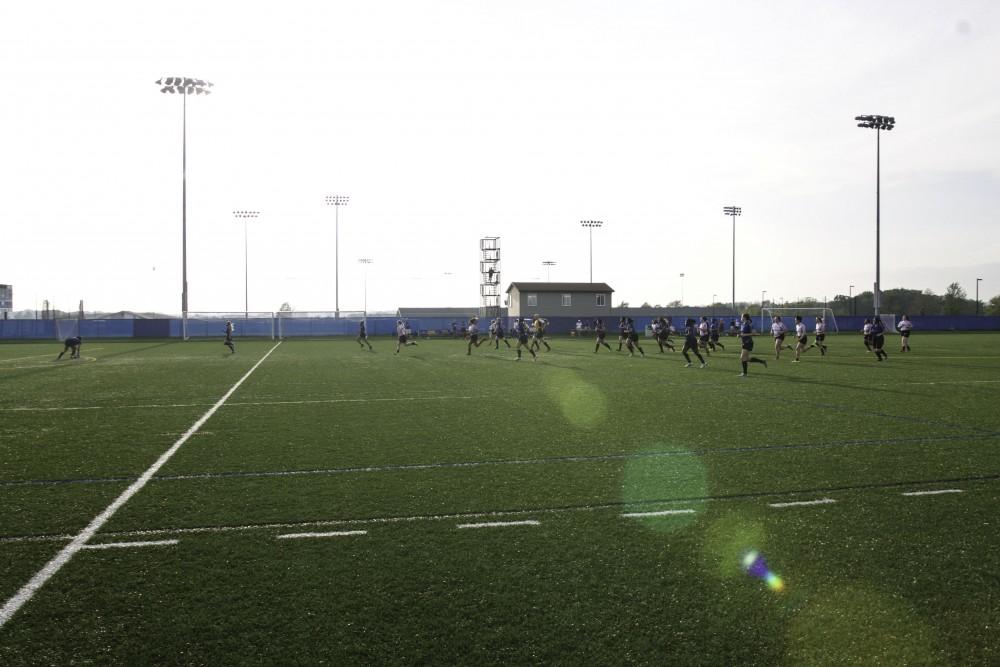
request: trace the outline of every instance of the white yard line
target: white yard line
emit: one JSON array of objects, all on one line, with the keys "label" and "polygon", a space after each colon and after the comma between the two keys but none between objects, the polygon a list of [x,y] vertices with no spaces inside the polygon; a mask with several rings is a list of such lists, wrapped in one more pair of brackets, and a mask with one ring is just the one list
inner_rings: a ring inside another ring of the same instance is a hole
[{"label": "white yard line", "polygon": [[769,507],[780,508],[798,506],[809,506],[827,504],[835,503],[836,500],[828,498],[818,499],[818,500],[775,503],[769,503]]},{"label": "white yard line", "polygon": [[121,542],[109,543],[89,544],[83,545],[80,549],[93,550],[99,550],[117,548],[130,548],[141,547],[164,546],[169,546],[178,544],[180,540],[174,539],[169,540],[149,541]]},{"label": "white yard line", "polygon": [[524,520],[522,521],[490,522],[477,523],[457,524],[456,529],[463,529],[488,528],[498,527],[521,526],[536,526],[540,525],[540,522],[536,520]]},{"label": "white yard line", "polygon": [[310,532],[283,534],[276,536],[276,539],[290,539],[317,538],[338,537],[360,535],[366,535],[368,531],[364,530],[356,530],[352,531],[341,531],[319,532]]},{"label": "white yard line", "polygon": [[668,516],[694,514],[696,510],[690,509],[680,509],[676,510],[667,510],[643,512],[625,513],[621,515],[624,518],[640,518],[651,517]]},{"label": "white yard line", "polygon": [[[230,402],[226,407],[280,405],[294,405],[317,404],[382,402],[416,401],[457,400],[470,400],[477,397],[469,396],[434,396],[430,397],[358,398],[328,399],[319,399],[286,401]],[[0,408],[0,412],[5,411],[70,411],[116,409],[140,409],[201,407],[212,404],[208,403],[190,403],[186,404],[149,404],[110,406],[49,407],[22,407]]]},{"label": "white yard line", "polygon": [[936,495],[945,494],[962,493],[962,489],[941,489],[939,490],[916,491],[912,492],[904,492],[900,495],[907,496],[917,496]]},{"label": "white yard line", "polygon": [[280,340],[243,376],[197,421],[134,482],[68,544],[0,608],[0,629],[4,626],[24,604],[28,602],[43,585],[76,555],[108,520],[129,500],[142,489],[161,467],[166,464],[185,442],[201,428],[243,383],[270,355],[281,344]]}]

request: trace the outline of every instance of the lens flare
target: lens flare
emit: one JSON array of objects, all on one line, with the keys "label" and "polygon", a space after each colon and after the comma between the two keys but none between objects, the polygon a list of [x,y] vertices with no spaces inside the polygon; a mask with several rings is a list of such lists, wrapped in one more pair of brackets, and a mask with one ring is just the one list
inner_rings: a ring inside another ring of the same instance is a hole
[{"label": "lens flare", "polygon": [[770,570],[764,557],[757,550],[750,550],[743,558],[742,562],[744,570],[752,577],[763,580],[770,589],[776,592],[780,592],[784,590],[784,583],[780,576]]}]

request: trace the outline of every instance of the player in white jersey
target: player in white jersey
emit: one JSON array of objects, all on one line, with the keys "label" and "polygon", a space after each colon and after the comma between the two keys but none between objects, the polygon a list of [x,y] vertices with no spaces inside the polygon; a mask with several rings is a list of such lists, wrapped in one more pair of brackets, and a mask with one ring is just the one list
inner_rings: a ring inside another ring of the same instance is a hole
[{"label": "player in white jersey", "polygon": [[396,328],[398,339],[397,346],[394,354],[398,354],[402,346],[414,346],[418,344],[414,341],[408,341],[406,325],[403,320],[397,320]]},{"label": "player in white jersey", "polygon": [[710,332],[710,326],[706,316],[702,316],[697,326],[698,340],[698,347],[707,354],[709,354]]},{"label": "player in white jersey", "polygon": [[909,343],[910,334],[913,327],[912,323],[906,314],[903,314],[900,321],[897,325],[897,330],[900,334],[901,338],[901,352],[907,352],[911,351]]},{"label": "player in white jersey", "polygon": [[467,338],[468,342],[467,349],[467,355],[471,355],[471,350],[473,346],[478,348],[483,342],[479,337],[478,317],[471,317],[467,329]]},{"label": "player in white jersey", "polygon": [[796,344],[794,350],[794,356],[793,363],[799,363],[801,354],[807,347],[807,330],[801,316],[795,316],[795,330]]},{"label": "player in white jersey", "polygon": [[863,325],[863,341],[867,351],[872,352],[872,332],[873,324],[871,318],[866,318]]},{"label": "player in white jersey", "polygon": [[811,348],[816,347],[820,349],[822,355],[826,355],[828,348],[825,343],[825,324],[821,316],[815,316],[815,342],[809,347]]},{"label": "player in white jersey", "polygon": [[780,351],[783,349],[792,349],[792,347],[784,343],[785,336],[788,330],[786,326],[779,315],[774,315],[772,322],[771,329],[774,340],[774,346],[776,359],[780,358]]}]

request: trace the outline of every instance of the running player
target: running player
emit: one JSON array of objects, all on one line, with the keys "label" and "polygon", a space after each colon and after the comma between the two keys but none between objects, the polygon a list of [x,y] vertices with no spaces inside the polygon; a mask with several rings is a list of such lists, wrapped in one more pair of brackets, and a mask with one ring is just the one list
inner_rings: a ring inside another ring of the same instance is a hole
[{"label": "running player", "polygon": [[708,347],[710,342],[709,325],[707,317],[703,316],[697,326],[699,347],[708,355]]},{"label": "running player", "polygon": [[517,340],[516,350],[517,354],[517,360],[520,360],[522,355],[522,348],[527,349],[532,356],[533,360],[537,360],[537,356],[529,344],[529,328],[523,317],[518,317],[513,328],[513,333]]},{"label": "running player", "polygon": [[361,320],[359,324],[359,334],[356,340],[359,344],[363,350],[366,344],[369,350],[370,351],[374,351],[368,339],[366,331],[366,325],[364,320]]},{"label": "running player", "polygon": [[638,342],[640,337],[635,329],[633,318],[626,318],[626,344],[630,357],[634,356],[634,350],[638,350],[641,356],[644,357],[644,352]]},{"label": "running player", "polygon": [[414,341],[409,341],[407,335],[407,327],[403,320],[397,320],[396,329],[398,340],[395,352],[395,354],[398,354],[402,346],[414,346],[418,344]]},{"label": "running player", "polygon": [[225,334],[224,345],[230,348],[231,353],[235,353],[235,346],[233,340],[234,327],[231,321],[227,319],[225,329]]},{"label": "running player", "polygon": [[508,348],[511,348],[510,344],[505,335],[502,321],[499,317],[492,321],[490,328],[491,338],[495,345],[495,349],[499,349],[499,342],[503,341]]},{"label": "running player", "polygon": [[825,344],[825,325],[822,316],[815,316],[815,341],[809,348],[818,347],[821,352],[821,356],[824,356],[827,352],[828,348]]},{"label": "running player", "polygon": [[889,357],[884,350],[884,341],[885,327],[880,317],[876,316],[872,324],[871,335],[871,343],[878,360],[880,362]]},{"label": "running player", "polygon": [[594,326],[596,334],[596,343],[594,352],[597,353],[602,345],[612,352],[610,345],[607,344],[605,340],[606,336],[606,327],[602,319],[597,319]]},{"label": "running player", "polygon": [[532,335],[531,348],[540,350],[540,344],[544,344],[547,350],[551,352],[551,348],[547,342],[544,335],[548,321],[537,314],[535,314],[532,324]]},{"label": "running player", "polygon": [[698,351],[698,336],[696,323],[694,319],[688,318],[685,324],[685,341],[682,352],[686,360],[685,368],[693,365],[687,352],[692,351],[701,363],[700,368],[705,368],[708,364]]},{"label": "running player", "polygon": [[721,319],[717,320],[713,318],[710,324],[710,342],[713,350],[717,347],[721,348],[724,352],[725,348],[724,346],[720,341],[720,334],[725,326]]},{"label": "running player", "polygon": [[670,338],[673,328],[670,323],[669,318],[661,317],[658,319],[660,332],[657,338],[657,342],[660,348],[662,354],[664,346],[668,348],[672,351],[676,350]]},{"label": "running player", "polygon": [[64,340],[64,350],[58,355],[57,360],[61,360],[66,351],[70,351],[71,353],[70,359],[80,359],[80,349],[82,345],[82,338],[79,336],[74,336]]},{"label": "running player", "polygon": [[772,322],[771,329],[774,342],[775,356],[777,360],[780,356],[780,351],[783,349],[792,349],[791,345],[786,345],[784,341],[787,330],[787,326],[783,323],[780,316],[775,315]]},{"label": "running player", "polygon": [[622,347],[624,343],[627,339],[626,330],[626,318],[621,316],[618,326],[619,330],[618,349],[617,351],[622,351]]},{"label": "running player", "polygon": [[801,316],[796,315],[795,318],[795,328],[796,344],[794,350],[794,356],[793,363],[799,363],[801,354],[805,350],[807,349],[807,342],[808,342],[806,325],[804,323]]},{"label": "running player", "polygon": [[746,377],[748,374],[748,362],[763,364],[766,369],[767,363],[765,360],[750,356],[754,346],[753,337],[753,329],[751,317],[748,313],[743,313],[741,319],[741,326],[740,330],[741,342],[741,356],[742,372],[739,377]]},{"label": "running player", "polygon": [[872,352],[872,328],[873,326],[871,318],[866,318],[863,325],[863,341],[867,351]]},{"label": "running player", "polygon": [[484,342],[479,339],[478,317],[472,317],[469,321],[467,332],[468,343],[467,348],[467,355],[471,355],[471,350],[473,346],[478,347]]},{"label": "running player", "polygon": [[909,339],[913,326],[907,315],[903,314],[900,321],[897,325],[897,329],[901,337],[901,352],[910,352]]}]

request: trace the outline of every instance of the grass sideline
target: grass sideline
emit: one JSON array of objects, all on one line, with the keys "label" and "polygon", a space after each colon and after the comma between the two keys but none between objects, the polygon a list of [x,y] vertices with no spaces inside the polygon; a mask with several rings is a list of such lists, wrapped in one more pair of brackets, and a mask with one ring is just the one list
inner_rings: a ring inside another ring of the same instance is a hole
[{"label": "grass sideline", "polygon": [[[735,340],[704,369],[684,368],[679,353],[658,355],[648,342],[646,359],[594,350],[591,340],[556,337],[537,363],[483,346],[466,357],[464,342],[437,338],[393,354],[394,340],[373,337],[374,354],[350,340],[285,341],[91,542],[178,541],[176,545],[81,551],[0,630],[0,663],[7,665],[89,662],[203,664],[320,662],[774,664],[991,664],[1000,660],[995,573],[1000,562],[996,510],[1000,498],[999,337],[979,334],[917,334],[912,355],[900,355],[891,336],[888,362],[877,364],[855,335],[830,336],[831,356],[809,352],[800,365],[784,358],[741,379]],[[87,341],[79,361],[53,363],[61,344],[0,344],[0,595],[6,600],[208,410],[275,343],[239,339],[233,356],[217,341]],[[779,594],[741,570],[741,558],[758,549],[786,584]],[[621,514],[690,509],[686,514],[625,518]],[[292,539],[279,535],[331,532],[354,534]],[[757,355],[774,359],[765,339],[757,338]],[[513,523],[461,531],[460,523]],[[771,507],[821,498],[832,504]],[[954,491],[905,497],[907,491]]]}]

